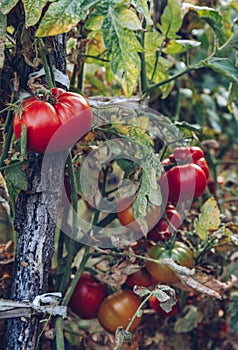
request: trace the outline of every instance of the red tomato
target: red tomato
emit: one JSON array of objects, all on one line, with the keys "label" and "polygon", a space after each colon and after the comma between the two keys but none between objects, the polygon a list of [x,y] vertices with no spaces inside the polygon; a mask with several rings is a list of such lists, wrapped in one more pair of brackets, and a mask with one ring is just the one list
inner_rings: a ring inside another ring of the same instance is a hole
[{"label": "red tomato", "polygon": [[168,200],[172,202],[176,203],[180,201],[192,200],[193,198],[197,198],[203,194],[206,188],[207,181],[206,176],[204,172],[198,165],[194,164],[187,164],[185,165],[181,165],[175,166],[162,175],[160,182],[161,186],[161,190],[165,198],[166,194],[166,191],[168,191]]},{"label": "red tomato", "polygon": [[[171,249],[166,249],[165,247],[158,245],[152,247],[148,253],[150,258],[155,259],[171,258],[178,264],[185,267],[192,268],[193,264],[193,254],[190,248],[181,242],[177,241]],[[159,262],[146,261],[146,267],[147,271],[151,274],[154,279],[162,283],[173,283],[179,281],[179,279],[177,276],[169,266]]]},{"label": "red tomato", "polygon": [[[131,319],[137,310],[141,303],[141,298],[130,290],[121,290],[114,293],[105,298],[101,304],[98,311],[97,317],[100,323],[107,331],[114,334],[118,327],[122,326],[125,330],[128,325]],[[140,317],[136,317],[129,330],[130,332],[137,327],[140,322],[141,318]]]},{"label": "red tomato", "polygon": [[70,300],[69,305],[74,312],[82,319],[91,319],[96,318],[99,307],[103,300],[107,294],[107,288],[105,284],[100,282],[96,281],[94,277],[89,274],[83,273],[80,278],[75,288]]},{"label": "red tomato", "polygon": [[160,316],[167,317],[172,317],[178,314],[179,310],[179,303],[177,300],[177,303],[173,305],[172,310],[169,312],[164,311],[160,305],[160,301],[153,295],[152,295],[149,300],[149,304],[151,308],[157,312]]},{"label": "red tomato", "polygon": [[[147,238],[155,242],[161,241],[165,241],[171,238],[172,234],[174,231],[173,227],[177,229],[181,226],[182,222],[181,216],[180,215],[176,210],[174,206],[170,205],[166,207],[166,214],[167,220],[163,219],[163,218],[159,220],[159,221],[152,230],[148,231]],[[170,222],[173,226],[170,226],[169,224]]]},{"label": "red tomato", "polygon": [[145,287],[149,287],[154,285],[157,283],[147,271],[145,268],[143,268],[139,270],[132,274],[128,275],[126,282],[126,284],[132,288],[136,285],[139,286]]},{"label": "red tomato", "polygon": [[[123,226],[128,226],[128,228],[135,232],[140,232],[141,230],[139,225],[136,221],[133,212],[132,205],[133,207],[133,202],[129,198],[127,199],[123,199],[123,200],[119,202],[117,215],[120,222]],[[149,231],[157,223],[160,217],[161,211],[161,207],[159,206],[155,206],[149,205],[147,211],[146,219]]]},{"label": "red tomato", "polygon": [[15,113],[13,125],[16,138],[20,138],[23,123],[26,127],[27,131],[27,146],[30,151],[38,153],[44,153],[49,143],[50,143],[50,148],[46,151],[53,152],[60,151],[71,147],[91,129],[93,119],[93,115],[89,104],[85,98],[79,94],[71,92],[67,92],[59,88],[53,88],[51,91],[50,102],[40,100],[40,97],[32,97],[23,102],[22,107],[22,115]]},{"label": "red tomato", "polygon": [[205,158],[199,158],[199,159],[194,161],[194,163],[198,165],[204,172],[206,176],[207,180],[209,177],[209,170],[208,165]]},{"label": "red tomato", "polygon": [[204,158],[204,153],[201,149],[200,147],[192,146],[190,147],[179,147],[174,149],[173,151],[173,155],[177,162],[179,159],[180,161],[189,160],[190,158],[194,161],[195,161],[201,158]]}]

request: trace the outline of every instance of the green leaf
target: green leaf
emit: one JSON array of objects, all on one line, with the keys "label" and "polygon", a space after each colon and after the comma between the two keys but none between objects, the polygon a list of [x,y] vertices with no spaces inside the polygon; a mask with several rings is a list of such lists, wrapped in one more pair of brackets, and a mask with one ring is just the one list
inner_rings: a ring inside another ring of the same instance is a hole
[{"label": "green leaf", "polygon": [[89,18],[86,23],[86,27],[87,29],[96,31],[101,29],[101,28],[103,21],[107,15],[108,13],[109,5],[109,1],[107,0],[106,1],[100,2],[99,3],[93,10]]},{"label": "green leaf", "polygon": [[120,10],[110,7],[109,6],[108,15],[104,20],[102,26],[103,37],[105,45],[108,50],[108,55],[110,55],[111,63],[111,68],[113,73],[117,79],[121,84],[125,93],[126,97],[128,97],[132,95],[140,74],[140,68],[141,64],[138,52],[141,51],[141,47],[138,41],[133,32],[128,29],[129,28],[124,28]]},{"label": "green leaf", "polygon": [[203,19],[213,30],[221,43],[224,41],[222,29],[223,23],[223,16],[215,9],[205,6],[195,6],[189,3],[183,3],[182,6],[182,12],[184,16],[188,11],[195,11],[201,19]]},{"label": "green leaf", "polygon": [[232,298],[229,308],[230,319],[231,327],[236,331],[238,331],[238,293],[237,291],[233,291],[231,294],[231,300]]},{"label": "green leaf", "polygon": [[205,19],[209,18],[213,20],[218,28],[222,28],[223,22],[223,18],[221,14],[220,14],[218,10],[205,6],[194,6],[193,4],[184,2],[182,5],[181,10],[182,15],[185,16],[186,13],[190,11],[195,11],[201,18]]},{"label": "green leaf", "polygon": [[140,30],[142,30],[142,27],[137,15],[133,9],[128,9],[127,7],[123,7],[119,10],[119,14],[121,21],[121,25],[125,28],[127,28],[133,31]]},{"label": "green leaf", "polygon": [[202,62],[199,64],[203,67],[211,68],[213,70],[223,75],[229,80],[232,82],[238,83],[238,72],[237,68],[231,60],[227,58],[212,57]]},{"label": "green leaf", "polygon": [[18,0],[2,0],[1,8],[1,12],[4,14],[8,14],[15,6],[18,2]]},{"label": "green leaf", "polygon": [[192,40],[170,40],[167,45],[163,51],[165,54],[169,54],[173,55],[182,53],[187,51],[192,48],[197,47],[202,44],[200,42]]},{"label": "green leaf", "polygon": [[23,165],[16,164],[16,166],[14,166],[10,167],[5,170],[5,178],[10,197],[12,202],[14,202],[14,200],[21,190],[26,191],[27,191],[28,187],[28,182],[27,177],[25,171],[23,171],[22,166]]},{"label": "green leaf", "polygon": [[148,78],[151,80],[156,60],[156,53],[163,43],[164,39],[162,35],[157,32],[153,31],[155,32],[146,32],[144,36],[145,57],[146,63],[146,67]]},{"label": "green leaf", "polygon": [[35,0],[37,1],[31,0],[23,0],[24,7],[26,18],[26,26],[32,26],[36,24],[39,20],[41,16],[42,12],[43,9],[48,1],[46,0]]},{"label": "green leaf", "polygon": [[184,308],[182,316],[177,319],[175,323],[174,330],[177,333],[185,333],[189,332],[194,329],[197,325],[198,323],[202,321],[203,315],[198,309],[196,306],[192,305],[186,305]]},{"label": "green leaf", "polygon": [[196,232],[200,238],[200,239],[204,240],[208,240],[208,236],[210,231],[216,231],[219,227],[221,222],[220,217],[220,212],[218,208],[217,203],[215,199],[211,197],[204,203],[201,209],[201,213],[199,215],[198,220],[197,217],[194,221],[194,227]]},{"label": "green leaf", "polygon": [[180,15],[181,5],[179,0],[168,0],[168,3],[161,17],[161,25],[158,25],[158,27],[165,37],[172,39],[177,37],[177,33],[180,28],[182,24],[182,19]]},{"label": "green leaf", "polygon": [[100,0],[59,0],[59,1],[52,3],[49,7],[41,22],[36,34],[39,37],[52,36],[60,34],[67,32],[81,20],[85,19],[88,13],[88,10],[100,2]]},{"label": "green leaf", "polygon": [[4,56],[5,44],[6,37],[7,23],[7,16],[3,14],[0,11],[0,70],[3,66],[4,64],[4,60],[5,54]]},{"label": "green leaf", "polygon": [[230,48],[238,50],[238,32],[235,32],[219,49],[219,52],[221,52],[225,50],[230,49]]},{"label": "green leaf", "polygon": [[216,10],[209,7],[203,6],[194,6],[194,10],[197,12],[200,17],[207,21],[207,23],[217,28],[222,28],[223,24],[223,18],[221,14]]},{"label": "green leaf", "polygon": [[143,190],[141,191],[139,191],[133,203],[133,204],[132,208],[135,219],[139,224],[142,231],[143,232],[146,234],[148,230],[147,222],[146,221],[145,216],[146,218],[147,207],[148,201],[146,196]]},{"label": "green leaf", "polygon": [[131,3],[136,9],[137,11],[143,15],[146,20],[148,26],[153,24],[153,22],[150,15],[148,7],[147,0],[132,0]]}]

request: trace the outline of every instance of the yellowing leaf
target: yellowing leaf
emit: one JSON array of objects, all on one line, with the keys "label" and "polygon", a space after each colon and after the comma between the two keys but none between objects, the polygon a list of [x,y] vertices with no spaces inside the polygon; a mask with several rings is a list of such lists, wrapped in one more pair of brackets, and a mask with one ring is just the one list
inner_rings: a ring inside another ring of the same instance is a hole
[{"label": "yellowing leaf", "polygon": [[203,240],[207,240],[208,239],[209,231],[216,231],[219,227],[221,222],[220,219],[220,212],[218,208],[216,200],[213,198],[209,198],[204,204],[201,209],[201,213],[199,214],[199,218],[194,220],[194,226],[195,230],[199,237]]},{"label": "yellowing leaf", "polygon": [[31,26],[36,24],[39,20],[41,16],[42,12],[43,9],[47,2],[47,0],[23,0],[24,7],[26,18],[26,26]]},{"label": "yellowing leaf", "polygon": [[120,11],[110,6],[109,5],[107,17],[103,20],[102,29],[104,42],[110,56],[111,62],[110,62],[112,71],[115,76],[122,86],[125,93],[126,97],[130,97],[132,95],[139,78],[141,62],[138,53],[142,50],[139,42],[133,32],[127,28],[125,28],[122,19],[121,21]]},{"label": "yellowing leaf", "polygon": [[48,9],[46,13],[41,21],[40,25],[36,33],[36,36],[41,37],[58,35],[67,32],[81,20],[86,18],[89,9],[96,5],[100,0],[60,0],[51,4]]}]

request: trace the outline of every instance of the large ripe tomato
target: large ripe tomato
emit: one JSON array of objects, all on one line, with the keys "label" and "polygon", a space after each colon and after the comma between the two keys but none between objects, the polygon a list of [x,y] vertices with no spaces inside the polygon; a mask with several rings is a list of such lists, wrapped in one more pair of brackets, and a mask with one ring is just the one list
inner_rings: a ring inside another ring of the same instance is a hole
[{"label": "large ripe tomato", "polygon": [[[185,267],[192,268],[193,264],[193,254],[190,248],[181,242],[177,241],[174,245],[172,249],[167,249],[159,245],[157,245],[151,248],[148,253],[150,258],[157,260],[165,258],[171,258],[178,264]],[[147,270],[155,280],[164,283],[173,283],[179,281],[178,277],[176,275],[170,267],[159,262],[159,263],[148,261],[146,263],[146,268]]]},{"label": "large ripe tomato", "polygon": [[20,138],[23,123],[26,127],[27,131],[27,146],[30,151],[38,153],[44,153],[50,142],[49,152],[57,152],[71,147],[91,129],[93,117],[90,105],[82,95],[71,92],[66,92],[65,90],[58,88],[52,88],[48,103],[48,101],[44,101],[42,95],[42,100],[38,97],[32,97],[23,102],[22,107],[22,114],[15,113],[13,125],[16,138]]},{"label": "large ripe tomato", "polygon": [[160,316],[167,317],[172,317],[178,314],[179,310],[179,302],[177,301],[172,307],[171,311],[167,313],[165,310],[164,311],[160,305],[160,301],[153,295],[152,295],[149,300],[149,304],[152,309],[157,312]]},{"label": "large ripe tomato", "polygon": [[99,307],[101,303],[107,294],[107,288],[105,284],[100,282],[96,281],[94,277],[86,273],[83,273],[80,278],[75,288],[70,300],[69,305],[74,312],[82,319],[91,319],[96,318]]},{"label": "large ripe tomato", "polygon": [[[117,215],[120,222],[123,226],[128,226],[128,228],[135,232],[140,232],[141,230],[139,225],[136,221],[133,212],[133,207],[132,209],[133,204],[132,200],[128,198],[125,198],[119,202],[117,212],[118,210]],[[161,208],[162,207],[158,206],[149,205],[147,208],[146,221],[148,226],[148,230],[152,229],[158,221],[160,217],[161,213]]]},{"label": "large ripe tomato", "polygon": [[[110,295],[104,299],[99,308],[97,317],[101,325],[110,333],[114,333],[119,326],[122,326],[125,330],[128,325],[131,319],[137,310],[140,304],[141,304],[141,300],[139,296],[129,290],[120,290]],[[136,317],[129,330],[132,331],[139,323],[141,318]]]},{"label": "large ripe tomato", "polygon": [[141,269],[132,274],[128,275],[127,279],[125,283],[132,288],[135,286],[135,285],[144,287],[148,287],[152,286],[156,284],[156,282],[152,277],[147,271],[145,268],[141,268]]},{"label": "large ripe tomato", "polygon": [[181,165],[175,166],[162,175],[160,182],[163,195],[163,197],[166,197],[166,191],[168,191],[168,200],[176,203],[180,201],[192,200],[193,198],[197,198],[203,194],[206,188],[207,180],[206,176],[203,170],[197,165],[192,163],[192,164]]}]

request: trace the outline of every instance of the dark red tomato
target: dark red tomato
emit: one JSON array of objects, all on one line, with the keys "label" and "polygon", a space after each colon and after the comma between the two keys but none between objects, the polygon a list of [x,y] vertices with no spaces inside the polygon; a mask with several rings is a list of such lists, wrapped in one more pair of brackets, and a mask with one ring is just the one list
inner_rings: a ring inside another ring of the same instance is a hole
[{"label": "dark red tomato", "polygon": [[207,162],[205,158],[199,158],[199,159],[194,161],[194,163],[198,165],[204,172],[206,176],[207,180],[209,177],[209,170]]},{"label": "dark red tomato", "polygon": [[[124,199],[119,202],[117,215],[120,222],[123,226],[128,226],[128,228],[136,232],[140,232],[141,230],[139,225],[136,221],[133,212],[132,205],[133,207],[133,202],[129,199]],[[146,219],[149,231],[152,227],[156,226],[155,225],[159,220],[161,213],[161,207],[159,206],[155,206],[149,205],[147,211]]]},{"label": "dark red tomato", "polygon": [[131,247],[134,252],[134,253],[139,255],[143,254],[147,251],[153,246],[156,244],[154,242],[147,239],[141,239],[139,240],[131,246]]},{"label": "dark red tomato", "polygon": [[151,230],[148,232],[147,237],[150,240],[157,242],[161,241],[164,242],[170,239],[172,235],[171,227],[170,227],[168,223],[165,219],[161,219],[157,225]]},{"label": "dark red tomato", "polygon": [[143,268],[139,270],[132,274],[128,275],[126,282],[126,284],[132,288],[136,285],[139,286],[145,287],[149,287],[154,285],[157,283],[147,271],[145,268]]},{"label": "dark red tomato", "polygon": [[90,274],[83,273],[80,278],[75,288],[69,303],[69,305],[74,312],[82,319],[91,319],[96,318],[99,307],[102,302],[107,294],[107,288],[105,284],[100,282],[96,281],[93,276],[89,275]]},{"label": "dark red tomato", "polygon": [[[114,334],[118,327],[122,326],[125,330],[128,325],[131,319],[137,310],[141,303],[141,298],[130,290],[120,290],[110,295],[104,299],[99,308],[97,317],[100,323],[107,331]],[[130,332],[137,327],[140,322],[141,317],[136,317],[129,330]]]},{"label": "dark red tomato", "polygon": [[173,155],[177,162],[178,160],[182,161],[185,161],[191,159],[194,161],[195,161],[201,158],[204,158],[204,153],[200,147],[193,146],[189,147],[179,147],[174,149],[173,151]]},{"label": "dark red tomato", "polygon": [[[167,220],[162,218],[159,221],[152,230],[148,231],[147,238],[155,242],[161,241],[165,241],[171,238],[172,234],[174,231],[174,229],[178,229],[181,225],[182,224],[182,220],[180,215],[176,210],[174,206],[170,205],[171,206],[167,206],[165,214],[166,214]],[[172,226],[169,224],[170,222]]]},{"label": "dark red tomato", "polygon": [[164,173],[161,178],[160,182],[161,186],[161,190],[163,194],[163,197],[166,197],[166,192],[168,191],[167,195],[169,201],[176,203],[180,201],[192,200],[193,198],[197,198],[203,194],[206,188],[207,181],[206,176],[204,172],[198,165],[194,164],[188,164],[176,166]]},{"label": "dark red tomato", "polygon": [[149,300],[149,304],[151,308],[157,312],[160,316],[167,317],[172,317],[178,314],[179,310],[179,302],[177,301],[173,306],[170,312],[166,313],[168,312],[164,311],[160,305],[160,301],[153,295],[152,295]]},{"label": "dark red tomato", "polygon": [[44,153],[48,145],[50,145],[46,152],[57,152],[71,147],[87,133],[91,129],[93,118],[92,110],[88,102],[82,95],[71,92],[66,92],[65,90],[58,88],[53,88],[48,102],[40,99],[46,96],[32,97],[23,102],[22,107],[22,114],[16,113],[14,117],[13,127],[16,138],[20,138],[23,123],[26,127],[27,131],[27,146],[30,151],[38,153]]},{"label": "dark red tomato", "polygon": [[[150,258],[157,260],[165,258],[170,258],[174,260],[178,264],[185,267],[192,268],[193,264],[193,254],[190,248],[181,242],[177,241],[172,249],[166,249],[165,247],[158,245],[152,247],[148,253]],[[179,281],[179,279],[177,276],[169,266],[159,262],[146,261],[146,269],[156,281],[163,283],[173,283]]]},{"label": "dark red tomato", "polygon": [[[182,224],[182,220],[180,215],[177,210],[173,209],[168,209],[167,207],[166,212],[167,220],[172,224],[175,229],[178,229]],[[174,230],[170,228],[169,229],[171,233]]]}]

